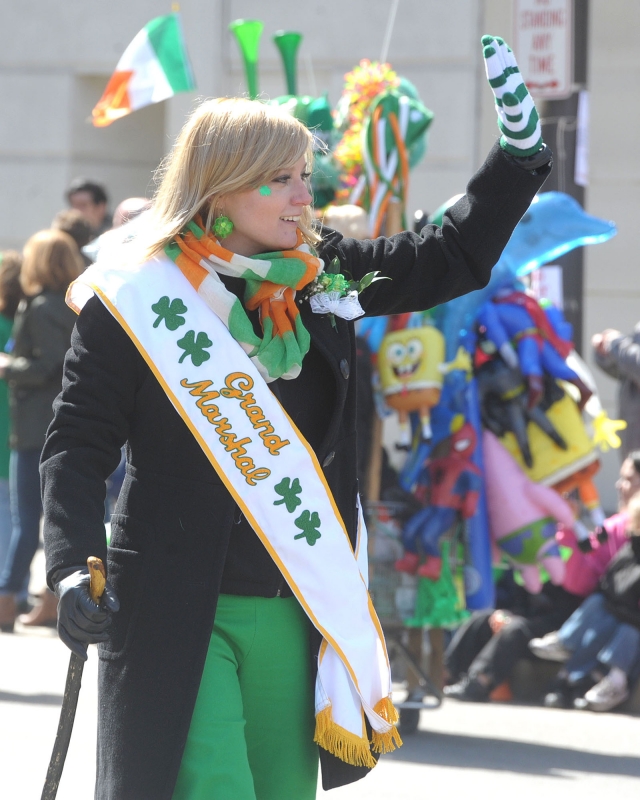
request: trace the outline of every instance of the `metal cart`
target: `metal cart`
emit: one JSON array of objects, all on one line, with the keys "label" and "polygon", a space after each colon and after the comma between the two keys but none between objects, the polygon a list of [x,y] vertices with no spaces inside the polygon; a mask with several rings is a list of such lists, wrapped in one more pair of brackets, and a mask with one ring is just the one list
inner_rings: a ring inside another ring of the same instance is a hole
[{"label": "metal cart", "polygon": [[399,608],[404,590],[402,576],[394,569],[394,563],[403,553],[400,537],[406,511],[404,504],[397,502],[367,502],[364,507],[368,533],[369,579],[369,591],[385,635],[391,666],[392,678],[395,687],[405,692],[404,700],[395,703],[400,715],[400,734],[410,734],[415,732],[418,726],[420,710],[440,707],[442,694],[421,666],[422,642],[422,629],[405,627]]}]

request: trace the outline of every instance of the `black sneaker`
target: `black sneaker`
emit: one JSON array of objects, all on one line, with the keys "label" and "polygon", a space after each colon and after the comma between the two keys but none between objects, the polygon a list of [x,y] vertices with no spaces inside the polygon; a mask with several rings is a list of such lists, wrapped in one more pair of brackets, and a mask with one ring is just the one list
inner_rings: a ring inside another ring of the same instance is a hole
[{"label": "black sneaker", "polygon": [[444,687],[443,692],[446,697],[457,700],[476,702],[484,702],[488,701],[491,688],[483,686],[477,679],[466,676],[457,683]]},{"label": "black sneaker", "polygon": [[566,677],[563,678],[559,677],[555,679],[549,688],[549,692],[546,694],[543,702],[546,707],[567,709],[576,707],[576,698],[581,698],[583,694],[596,683],[596,679],[589,675],[572,684],[567,683]]},{"label": "black sneaker", "polygon": [[550,708],[570,709],[573,704],[573,692],[567,687],[557,689],[546,694],[543,702],[545,707]]}]

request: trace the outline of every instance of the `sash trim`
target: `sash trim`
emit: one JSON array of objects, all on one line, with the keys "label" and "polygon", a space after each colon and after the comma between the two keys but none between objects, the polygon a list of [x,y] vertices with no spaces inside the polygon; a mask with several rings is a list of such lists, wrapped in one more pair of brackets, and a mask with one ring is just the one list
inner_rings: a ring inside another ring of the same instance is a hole
[{"label": "sash trim", "polygon": [[364,712],[362,712],[363,720],[363,736],[360,737],[337,724],[333,719],[331,703],[316,714],[316,725],[314,737],[314,742],[343,761],[355,766],[363,766],[372,769],[376,766],[376,760],[371,753],[370,744],[366,735],[366,726],[364,722]]},{"label": "sash trim", "polygon": [[391,726],[390,730],[384,733],[380,733],[374,730],[372,732],[372,749],[376,752],[382,754],[394,751],[398,747],[402,746],[403,743],[396,725],[399,721],[399,715],[390,697],[387,697],[380,700],[374,707],[374,711],[387,721]]},{"label": "sash trim", "polygon": [[385,733],[379,733],[373,730],[371,743],[367,737],[364,711],[362,711],[362,722],[363,732],[361,737],[347,730],[336,723],[333,718],[331,702],[316,713],[316,725],[314,737],[314,742],[340,759],[352,765],[372,768],[376,766],[376,759],[372,756],[371,751],[381,754],[392,752],[403,744],[401,737],[396,726],[399,720],[399,716],[390,698],[387,697],[378,702],[373,710],[388,721],[392,727]]}]

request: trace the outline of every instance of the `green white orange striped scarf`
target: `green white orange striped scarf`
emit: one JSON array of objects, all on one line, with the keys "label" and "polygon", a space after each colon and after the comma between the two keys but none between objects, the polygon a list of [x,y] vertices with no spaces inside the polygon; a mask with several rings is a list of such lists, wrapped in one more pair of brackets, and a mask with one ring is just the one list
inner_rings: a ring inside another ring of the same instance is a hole
[{"label": "green white orange striped scarf", "polygon": [[[268,383],[279,378],[292,379],[299,375],[304,357],[309,350],[310,338],[295,303],[295,292],[301,290],[315,279],[323,269],[323,262],[315,256],[298,231],[298,244],[295,250],[268,253],[250,258],[236,254],[224,248],[211,233],[206,232],[199,217],[192,221],[165,248],[166,255],[174,261],[201,297],[226,326],[232,336],[248,355]],[[244,302],[248,310],[259,309],[263,338],[257,336],[243,305],[237,297],[226,289],[218,274],[245,279],[246,285]]]}]

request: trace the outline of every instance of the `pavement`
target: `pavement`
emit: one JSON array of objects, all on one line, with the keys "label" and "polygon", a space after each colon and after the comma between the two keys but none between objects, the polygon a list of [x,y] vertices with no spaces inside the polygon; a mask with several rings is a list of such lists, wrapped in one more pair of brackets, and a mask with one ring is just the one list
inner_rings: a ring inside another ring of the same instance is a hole
[{"label": "pavement", "polygon": [[[545,709],[534,705],[461,703],[449,700],[436,710],[422,711],[418,732],[405,738],[404,747],[382,759],[377,768],[364,780],[327,794],[320,790],[317,797],[332,800],[419,800],[426,798],[460,798],[536,800],[592,800],[636,800],[640,795],[640,716],[621,713],[596,714],[588,712]],[[5,800],[39,800],[55,736],[68,663],[68,651],[58,640],[54,630],[45,628],[27,630],[17,625],[14,635],[0,634],[0,799]],[[93,796],[96,740],[96,695],[97,654],[93,647],[86,665],[72,740],[57,800],[90,800]]]}]

